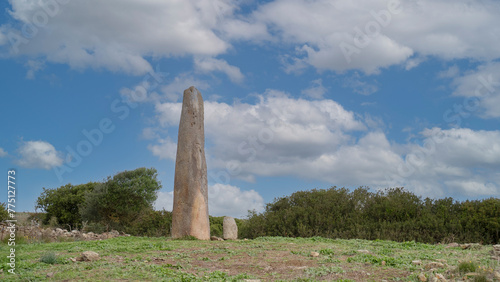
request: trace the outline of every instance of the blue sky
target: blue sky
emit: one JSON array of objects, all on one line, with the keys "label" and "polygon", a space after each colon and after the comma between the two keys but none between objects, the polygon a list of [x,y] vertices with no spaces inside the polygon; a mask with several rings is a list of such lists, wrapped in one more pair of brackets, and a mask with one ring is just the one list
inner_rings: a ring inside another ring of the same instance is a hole
[{"label": "blue sky", "polygon": [[[154,207],[171,210],[175,156],[182,91],[192,85],[199,89],[205,100],[206,155],[208,166],[210,214],[244,217],[251,208],[261,212],[266,203],[299,190],[318,188],[367,186],[374,190],[389,187],[404,187],[420,196],[433,198],[452,197],[459,200],[498,197],[500,193],[500,132],[498,128],[500,113],[500,1],[406,1],[290,0],[256,1],[247,0],[185,1],[96,1],[49,0],[35,1],[8,0],[0,3],[0,78],[2,105],[0,135],[0,168],[7,175],[7,169],[17,168],[17,211],[32,211],[42,189],[102,180],[118,172],[145,166],[157,168],[163,187]],[[8,196],[0,192],[0,201],[5,202]]]}]

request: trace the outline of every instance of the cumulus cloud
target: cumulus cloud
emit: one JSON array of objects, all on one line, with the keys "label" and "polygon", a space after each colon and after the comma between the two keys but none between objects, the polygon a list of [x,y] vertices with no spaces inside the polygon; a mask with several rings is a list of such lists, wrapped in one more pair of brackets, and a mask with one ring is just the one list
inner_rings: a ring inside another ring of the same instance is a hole
[{"label": "cumulus cloud", "polygon": [[387,178],[394,182],[388,183],[413,187],[422,195],[440,197],[447,195],[488,196],[500,196],[500,187],[491,183],[498,183],[498,177],[497,172],[500,168],[500,131],[486,131],[482,130],[476,131],[464,128],[458,128],[445,130],[440,128],[433,128],[421,131],[422,144],[406,144],[402,154],[406,156],[403,162],[399,163],[397,173]]},{"label": "cumulus cloud", "polygon": [[7,156],[9,154],[2,148],[0,148],[0,158]]},{"label": "cumulus cloud", "polygon": [[[384,124],[374,123],[372,117],[365,117],[346,110],[334,101],[326,99],[314,101],[291,98],[281,91],[269,90],[254,104],[239,103],[231,104],[212,102],[205,102],[205,128],[210,180],[223,185],[229,185],[234,178],[252,182],[259,176],[289,176],[324,181],[333,185],[354,187],[364,185],[377,188],[404,186],[421,195],[432,197],[440,197],[448,195],[472,195],[479,196],[500,194],[500,188],[491,184],[500,182],[500,176],[497,172],[500,168],[500,132],[465,129],[446,129],[437,128],[425,129],[418,135],[419,141],[415,143],[398,143],[389,140],[382,130]],[[159,124],[165,127],[177,126],[180,114],[180,103],[163,103],[156,106]]]},{"label": "cumulus cloud", "polygon": [[40,71],[41,70],[45,67],[45,63],[42,61],[32,60],[28,60],[28,61],[25,65],[25,66],[28,70],[26,74],[26,78],[29,79],[34,79],[35,77],[36,72]]},{"label": "cumulus cloud", "polygon": [[[232,9],[228,8],[222,13],[212,2],[196,1],[115,0],[107,1],[92,0],[88,1],[71,1],[56,6],[28,1],[12,0],[10,15],[22,26],[36,21],[39,14],[44,13],[47,19],[40,29],[35,26],[30,36],[17,46],[18,54],[35,55],[44,55],[48,62],[65,63],[76,69],[89,68],[103,68],[113,71],[119,71],[137,75],[143,74],[153,69],[144,57],[149,56],[165,57],[175,55],[217,55],[226,51],[230,44],[217,36],[214,30],[218,23],[218,19],[232,13]],[[16,32],[3,25],[3,33]]]},{"label": "cumulus cloud", "polygon": [[313,80],[311,84],[313,84],[309,88],[302,90],[302,94],[314,99],[319,99],[323,98],[323,96],[328,90],[322,84],[322,79],[315,79],[317,80]]},{"label": "cumulus cloud", "polygon": [[148,148],[153,154],[154,155],[159,157],[159,159],[169,159],[175,161],[176,157],[177,147],[177,143],[173,142],[171,139],[167,138],[165,139],[158,139],[157,144],[152,145],[148,145]]},{"label": "cumulus cloud", "polygon": [[360,69],[367,73],[378,73],[381,68],[401,64],[410,69],[418,65],[426,56],[434,56],[448,60],[468,58],[483,61],[490,61],[500,57],[500,38],[490,35],[499,33],[500,20],[497,16],[500,12],[500,6],[495,0],[473,1],[422,0],[417,2],[377,0],[348,1],[300,0],[276,0],[245,6],[247,1],[225,0],[203,1],[192,0],[180,1],[133,0],[87,1],[71,1],[56,8],[30,1],[12,0],[10,14],[19,27],[37,21],[36,14],[45,13],[48,19],[39,27],[34,26],[27,37],[7,24],[0,26],[0,44],[7,44],[6,34],[17,34],[21,40],[16,46],[17,54],[40,56],[50,62],[65,63],[76,69],[88,68],[105,69],[139,75],[152,69],[146,58],[193,55],[197,58],[209,58],[195,63],[200,70],[223,71],[232,81],[240,82],[243,77],[237,66],[233,66],[215,57],[226,52],[234,42],[246,41],[258,44],[267,43],[292,45],[296,50],[289,57],[285,70],[295,72],[310,64],[319,70],[330,70],[338,72],[353,69]]},{"label": "cumulus cloud", "polygon": [[438,77],[443,78],[453,78],[457,76],[459,74],[460,70],[458,66],[457,65],[453,65],[447,69],[438,73]]},{"label": "cumulus cloud", "polygon": [[378,88],[376,84],[365,81],[362,80],[360,75],[356,72],[350,77],[348,77],[344,79],[343,83],[343,87],[350,88],[352,89],[354,93],[357,93],[363,95],[370,95],[378,91]]},{"label": "cumulus cloud", "polygon": [[209,82],[195,78],[192,74],[186,73],[182,73],[177,76],[171,81],[161,87],[161,92],[162,96],[166,98],[166,100],[172,102],[176,102],[180,99],[182,100],[183,91],[190,86],[194,86],[201,91],[209,88]]},{"label": "cumulus cloud", "polygon": [[243,81],[244,77],[239,68],[228,64],[225,60],[208,57],[204,57],[202,58],[195,58],[194,63],[195,63],[195,67],[198,71],[207,73],[215,71],[219,71],[225,73],[229,78],[232,82],[239,83]]},{"label": "cumulus cloud", "polygon": [[[486,119],[491,118],[496,118],[500,117],[500,62],[493,62],[481,65],[475,70],[454,79],[452,84],[455,88],[453,95],[455,96],[464,97],[463,104],[463,111],[467,114],[474,114]],[[449,115],[450,119],[461,119],[460,115],[461,113],[454,112],[453,115]]]},{"label": "cumulus cloud", "polygon": [[[260,27],[262,23],[266,24],[268,33],[276,41],[293,44],[302,50],[303,55],[296,55],[294,61],[300,65],[307,63],[321,70],[330,70],[341,72],[350,69],[360,69],[367,73],[377,73],[380,69],[391,65],[407,63],[405,68],[410,69],[421,63],[422,59],[416,59],[412,56],[416,54],[421,58],[428,56],[435,56],[446,59],[469,58],[481,60],[492,60],[500,57],[500,50],[494,47],[500,45],[500,38],[489,35],[499,33],[500,20],[496,16],[500,11],[500,5],[495,1],[467,1],[425,0],[416,2],[406,1],[366,0],[353,2],[348,0],[336,1],[310,0],[274,0],[261,5],[248,17],[247,22],[253,22]],[[258,38],[263,38],[263,34],[258,34]]]},{"label": "cumulus cloud", "polygon": [[63,164],[63,160],[61,152],[56,151],[53,145],[47,142],[43,141],[25,141],[18,149],[18,153],[20,154],[21,158],[17,160],[18,165],[28,168],[33,168],[50,169],[59,166]]},{"label": "cumulus cloud", "polygon": [[[247,216],[249,210],[255,210],[258,212],[262,212],[264,208],[264,201],[261,195],[257,192],[253,190],[245,191],[235,186],[219,184],[216,184],[208,187],[209,213],[212,216],[230,216],[240,218]],[[160,192],[158,193],[158,197],[154,205],[155,209],[159,210],[163,209],[171,211],[173,207],[173,191],[167,192]]]}]

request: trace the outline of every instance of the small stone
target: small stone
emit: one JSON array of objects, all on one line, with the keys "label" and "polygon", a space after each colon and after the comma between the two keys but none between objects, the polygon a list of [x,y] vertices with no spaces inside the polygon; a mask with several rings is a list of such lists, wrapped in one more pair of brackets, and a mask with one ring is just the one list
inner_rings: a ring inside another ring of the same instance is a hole
[{"label": "small stone", "polygon": [[364,249],[362,250],[357,250],[358,254],[359,253],[369,254],[371,252],[369,251]]},{"label": "small stone", "polygon": [[55,272],[50,272],[46,274],[46,277],[49,278],[53,277],[55,274]]},{"label": "small stone", "polygon": [[216,236],[212,236],[209,238],[213,241],[223,241],[225,240],[221,238]]},{"label": "small stone", "polygon": [[319,255],[319,253],[317,252],[312,251],[310,254],[311,257],[318,257]]},{"label": "small stone", "polygon": [[463,244],[459,246],[463,249],[469,249],[471,246],[471,244]]},{"label": "small stone", "polygon": [[426,270],[427,269],[442,268],[446,267],[445,266],[443,263],[437,262],[432,262],[425,265]]},{"label": "small stone", "polygon": [[418,276],[419,281],[424,282],[428,281],[427,280],[427,277],[424,275],[426,274],[420,273]]},{"label": "small stone", "polygon": [[223,220],[223,236],[224,240],[236,240],[238,237],[238,228],[237,226],[234,218],[226,216]]},{"label": "small stone", "polygon": [[495,278],[498,280],[500,280],[500,272],[496,271],[494,274]]},{"label": "small stone", "polygon": [[99,255],[98,253],[91,251],[86,251],[81,254],[81,261],[93,261],[98,260],[100,256]]},{"label": "small stone", "polygon": [[77,258],[70,258],[68,259],[72,262],[76,262],[77,260]]},{"label": "small stone", "polygon": [[436,259],[435,261],[443,263],[444,263],[448,262],[444,259]]},{"label": "small stone", "polygon": [[479,274],[480,273],[472,272],[468,272],[470,273],[466,273],[465,276],[465,277],[469,277],[478,276]]},{"label": "small stone", "polygon": [[247,282],[261,282],[261,280],[259,279],[245,279],[242,281]]},{"label": "small stone", "polygon": [[457,247],[461,246],[457,243],[453,242],[454,243],[450,243],[445,247],[447,248]]},{"label": "small stone", "polygon": [[386,264],[385,260],[384,262],[383,260],[381,263],[382,266],[385,266]]},{"label": "small stone", "polygon": [[435,279],[436,277],[438,281],[447,281],[443,275],[438,273],[438,274],[435,275]]},{"label": "small stone", "polygon": [[414,265],[420,265],[423,263],[419,260],[413,260],[412,263]]}]

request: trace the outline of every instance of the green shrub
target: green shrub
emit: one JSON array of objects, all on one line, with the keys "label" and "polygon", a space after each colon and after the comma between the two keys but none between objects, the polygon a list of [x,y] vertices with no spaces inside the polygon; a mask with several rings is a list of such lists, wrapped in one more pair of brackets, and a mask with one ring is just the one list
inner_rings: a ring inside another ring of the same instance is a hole
[{"label": "green shrub", "polygon": [[475,272],[477,267],[476,263],[470,261],[468,262],[461,262],[458,266],[458,270],[460,273],[464,273]]},{"label": "green shrub", "polygon": [[54,264],[58,262],[57,257],[55,253],[51,252],[46,252],[48,253],[45,253],[41,256],[40,261],[41,262],[48,264]]},{"label": "green shrub", "polygon": [[170,233],[172,221],[172,217],[171,212],[163,210],[161,211],[157,211],[150,209],[145,209],[140,213],[138,217],[125,228],[125,231],[130,234],[136,236],[144,236],[153,237],[170,236]]},{"label": "green shrub", "polygon": [[486,244],[495,244],[500,241],[500,199],[496,198],[461,202],[455,201],[451,198],[447,198],[435,200],[427,198],[423,199],[408,191],[403,188],[390,188],[372,193],[365,186],[351,191],[345,188],[332,187],[328,189],[302,191],[296,192],[289,196],[275,199],[273,203],[268,203],[263,213],[250,212],[247,220],[243,221],[240,231],[240,238],[256,238],[261,236],[310,237],[319,236],[327,238],[351,239],[355,238],[373,240],[411,241],[428,243],[449,242],[482,242]]}]

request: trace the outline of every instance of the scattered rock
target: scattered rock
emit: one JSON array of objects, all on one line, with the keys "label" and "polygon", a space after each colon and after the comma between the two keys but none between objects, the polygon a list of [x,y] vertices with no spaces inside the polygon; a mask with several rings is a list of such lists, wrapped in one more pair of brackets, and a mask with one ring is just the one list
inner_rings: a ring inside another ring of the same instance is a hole
[{"label": "scattered rock", "polygon": [[46,274],[46,277],[49,278],[53,277],[55,274],[55,272],[50,272]]},{"label": "scattered rock", "polygon": [[242,281],[247,282],[259,282],[262,280],[258,279],[245,279]]},{"label": "scattered rock", "polygon": [[69,259],[71,262],[75,262],[79,260],[76,258],[69,258]]},{"label": "scattered rock", "polygon": [[448,248],[459,247],[460,245],[458,243],[452,242],[454,243],[450,243],[445,247]]},{"label": "scattered rock", "polygon": [[422,261],[418,260],[413,260],[412,263],[414,265],[421,265],[422,263]]},{"label": "scattered rock", "polygon": [[385,260],[384,262],[383,260],[381,263],[382,266],[385,266],[386,264]]},{"label": "scattered rock", "polygon": [[216,236],[212,236],[209,238],[213,241],[223,241],[225,240],[221,238]]},{"label": "scattered rock", "polygon": [[500,280],[500,272],[496,271],[494,274],[495,278],[498,280]]},{"label": "scattered rock", "polygon": [[463,249],[481,249],[482,246],[480,244],[476,243],[466,243],[468,244],[463,244],[459,246]]},{"label": "scattered rock", "polygon": [[420,273],[418,276],[419,281],[424,282],[428,281],[427,280],[427,277],[424,275],[426,274]]},{"label": "scattered rock", "polygon": [[443,263],[444,263],[448,262],[444,259],[436,259],[435,261]]},{"label": "scattered rock", "polygon": [[443,268],[446,266],[442,263],[438,262],[431,262],[425,265],[426,270],[427,269]]},{"label": "scattered rock", "polygon": [[359,253],[369,254],[370,252],[370,251],[363,249],[361,250],[357,250],[358,254]]},{"label": "scattered rock", "polygon": [[234,218],[226,216],[223,220],[223,236],[224,240],[236,240],[238,237],[238,228],[237,226]]},{"label": "scattered rock", "polygon": [[471,272],[467,273],[463,276],[467,277],[471,277],[481,275],[478,273],[474,272]]},{"label": "scattered rock", "polygon": [[312,251],[310,254],[311,257],[318,257],[319,255],[319,253],[317,252]]},{"label": "scattered rock", "polygon": [[443,275],[438,273],[438,274],[435,275],[435,279],[437,279],[434,281],[447,281]]},{"label": "scattered rock", "polygon": [[78,261],[94,261],[99,259],[100,257],[98,253],[91,251],[86,251],[81,254],[81,257],[77,258]]}]

